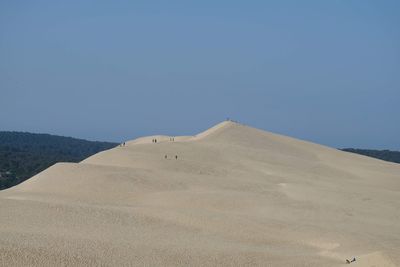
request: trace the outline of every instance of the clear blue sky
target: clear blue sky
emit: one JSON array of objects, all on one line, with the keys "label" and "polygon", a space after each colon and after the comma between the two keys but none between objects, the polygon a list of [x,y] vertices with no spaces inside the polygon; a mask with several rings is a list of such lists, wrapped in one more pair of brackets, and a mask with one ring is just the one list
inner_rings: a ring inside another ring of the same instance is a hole
[{"label": "clear blue sky", "polygon": [[400,150],[400,1],[187,1],[24,1],[0,1],[0,130],[11,130],[41,132],[98,140],[120,141],[150,134],[195,134],[228,117],[259,128],[336,147],[384,148]]}]

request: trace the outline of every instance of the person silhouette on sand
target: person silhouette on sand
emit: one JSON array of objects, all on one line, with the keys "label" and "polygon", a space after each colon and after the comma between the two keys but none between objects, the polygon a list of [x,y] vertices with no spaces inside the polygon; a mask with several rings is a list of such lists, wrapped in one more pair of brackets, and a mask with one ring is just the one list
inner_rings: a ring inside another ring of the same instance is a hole
[{"label": "person silhouette on sand", "polygon": [[351,261],[347,259],[346,260],[346,264],[349,264],[356,261],[356,260],[355,256]]}]

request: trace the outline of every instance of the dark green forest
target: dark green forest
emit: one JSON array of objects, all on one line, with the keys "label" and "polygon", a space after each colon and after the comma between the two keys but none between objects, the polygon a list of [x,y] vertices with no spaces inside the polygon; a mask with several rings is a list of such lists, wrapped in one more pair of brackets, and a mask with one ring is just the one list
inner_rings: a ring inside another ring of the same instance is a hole
[{"label": "dark green forest", "polygon": [[342,149],[342,151],[343,151],[360,154],[363,155],[379,159],[391,162],[400,163],[400,151],[382,150],[361,149],[348,148]]},{"label": "dark green forest", "polygon": [[79,162],[88,157],[101,151],[109,149],[119,145],[115,143],[105,142],[96,142],[73,138],[69,137],[65,137],[46,134],[37,134],[21,132],[12,132],[0,131],[0,190],[13,186],[22,182],[58,162]]}]

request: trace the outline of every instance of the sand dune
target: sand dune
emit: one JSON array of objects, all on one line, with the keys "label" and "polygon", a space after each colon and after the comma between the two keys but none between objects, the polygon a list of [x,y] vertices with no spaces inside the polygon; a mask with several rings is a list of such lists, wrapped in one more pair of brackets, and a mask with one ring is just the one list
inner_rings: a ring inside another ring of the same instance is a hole
[{"label": "sand dune", "polygon": [[343,266],[346,259],[357,258],[350,266],[400,266],[400,165],[394,164],[267,132],[227,121],[195,136],[174,137],[166,136],[150,136],[127,142],[125,146],[98,153],[78,164],[70,163],[57,164],[16,187],[0,192],[0,266],[57,266],[61,265],[156,266]]}]

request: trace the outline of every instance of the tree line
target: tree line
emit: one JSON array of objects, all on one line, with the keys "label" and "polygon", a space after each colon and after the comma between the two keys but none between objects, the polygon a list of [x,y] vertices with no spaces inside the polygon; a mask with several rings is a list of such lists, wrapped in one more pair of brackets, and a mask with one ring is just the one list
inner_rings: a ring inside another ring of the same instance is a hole
[{"label": "tree line", "polygon": [[400,163],[400,151],[382,150],[361,149],[348,148],[344,148],[343,151],[360,154],[363,155],[379,159],[386,161],[397,163]]},{"label": "tree line", "polygon": [[5,189],[18,184],[33,176],[58,162],[79,162],[92,155],[104,150],[112,148],[118,145],[117,143],[105,142],[97,142],[67,137],[45,134],[36,134],[24,132],[14,132],[0,131],[0,190]]}]

